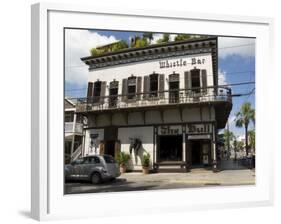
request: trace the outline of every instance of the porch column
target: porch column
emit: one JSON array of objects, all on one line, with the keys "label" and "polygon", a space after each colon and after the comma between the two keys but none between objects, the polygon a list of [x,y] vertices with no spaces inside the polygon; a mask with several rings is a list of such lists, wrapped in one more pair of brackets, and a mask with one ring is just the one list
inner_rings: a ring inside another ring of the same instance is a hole
[{"label": "porch column", "polygon": [[213,123],[213,128],[212,132],[213,130],[212,137],[212,146],[213,152],[212,150],[213,154],[213,172],[217,172],[218,171],[217,166],[217,158],[216,154],[217,156],[216,141],[216,127]]},{"label": "porch column", "polygon": [[183,161],[186,162],[186,149],[185,151],[186,147],[185,137],[186,135],[184,131],[182,135],[183,139],[183,141],[182,148],[183,146],[182,150],[183,154],[182,152],[183,157]]},{"label": "porch column", "polygon": [[76,113],[74,113],[73,123],[72,130],[72,135],[73,133],[72,137],[71,150],[71,158],[72,156],[72,155],[75,149],[74,148],[75,134],[76,120]]},{"label": "porch column", "polygon": [[212,145],[213,151],[212,149],[213,153],[213,171],[217,171],[217,165],[216,150],[216,142],[214,141],[212,141]]}]

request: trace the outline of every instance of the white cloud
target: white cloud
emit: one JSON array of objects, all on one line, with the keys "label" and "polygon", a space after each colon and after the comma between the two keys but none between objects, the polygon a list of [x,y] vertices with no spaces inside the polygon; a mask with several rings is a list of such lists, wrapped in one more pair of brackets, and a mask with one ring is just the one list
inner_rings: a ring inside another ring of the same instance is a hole
[{"label": "white cloud", "polygon": [[218,37],[218,47],[219,57],[224,58],[231,55],[239,55],[244,57],[255,56],[255,39],[253,38],[245,38],[225,37]]},{"label": "white cloud", "polygon": [[90,55],[90,49],[97,46],[109,43],[116,41],[116,38],[113,36],[108,37],[106,36],[100,35],[97,33],[86,30],[67,29],[65,32],[65,81],[70,83],[82,86],[87,83],[88,75],[88,67],[80,59],[81,57],[85,57]]},{"label": "white cloud", "polygon": [[158,34],[153,34],[153,41],[152,39],[151,44],[156,44],[158,40],[162,38],[163,36],[163,34],[156,33]]},{"label": "white cloud", "polygon": [[175,41],[175,36],[176,38],[177,34],[170,34],[169,42],[170,41]]},{"label": "white cloud", "polygon": [[[153,34],[153,41],[152,39],[151,44],[156,44],[159,39],[163,38],[163,34],[161,33],[162,34],[159,33],[155,33],[157,34]],[[178,35],[176,34],[170,34],[169,41],[174,41],[176,36]]]},{"label": "white cloud", "polygon": [[219,69],[218,74],[218,84],[221,85],[226,85],[227,84],[226,79],[226,72]]}]

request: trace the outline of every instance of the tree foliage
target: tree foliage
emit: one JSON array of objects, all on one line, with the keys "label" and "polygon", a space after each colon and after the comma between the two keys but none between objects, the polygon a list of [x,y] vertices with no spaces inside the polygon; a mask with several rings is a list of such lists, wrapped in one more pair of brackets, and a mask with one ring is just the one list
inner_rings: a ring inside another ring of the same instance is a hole
[{"label": "tree foliage", "polygon": [[150,45],[151,41],[155,38],[153,38],[153,33],[151,32],[146,32],[144,33],[143,34],[143,39],[147,39]]},{"label": "tree foliage", "polygon": [[250,130],[249,132],[248,130],[249,140],[249,145],[251,149],[255,149],[255,130]]},{"label": "tree foliage", "polygon": [[179,34],[175,37],[175,41],[181,41],[191,39],[191,35],[185,34]]},{"label": "tree foliage", "polygon": [[170,34],[166,33],[164,34],[163,34],[162,38],[161,38],[158,40],[157,41],[158,44],[162,43],[166,43],[169,42],[170,38]]},{"label": "tree foliage", "polygon": [[246,153],[248,156],[248,127],[251,121],[252,122],[255,124],[255,109],[252,108],[250,103],[247,102],[243,104],[242,105],[239,112],[236,113],[236,126],[239,127],[243,127],[244,125],[245,131],[245,137],[246,149]]}]

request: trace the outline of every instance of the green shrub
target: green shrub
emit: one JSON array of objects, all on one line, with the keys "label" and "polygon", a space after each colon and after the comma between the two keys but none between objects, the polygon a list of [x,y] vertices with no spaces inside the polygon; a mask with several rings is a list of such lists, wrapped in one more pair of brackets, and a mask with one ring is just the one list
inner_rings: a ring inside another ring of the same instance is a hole
[{"label": "green shrub", "polygon": [[175,41],[181,41],[191,39],[191,36],[187,34],[179,34],[175,37]]},{"label": "green shrub", "polygon": [[150,154],[148,153],[143,155],[142,166],[145,167],[149,167],[150,163]]},{"label": "green shrub", "polygon": [[124,166],[127,165],[131,157],[130,154],[124,152],[120,152],[117,156],[117,162],[118,162],[120,166]]},{"label": "green shrub", "polygon": [[112,50],[113,52],[128,48],[128,44],[123,40],[121,40],[121,41],[117,43],[114,45],[113,44]]}]

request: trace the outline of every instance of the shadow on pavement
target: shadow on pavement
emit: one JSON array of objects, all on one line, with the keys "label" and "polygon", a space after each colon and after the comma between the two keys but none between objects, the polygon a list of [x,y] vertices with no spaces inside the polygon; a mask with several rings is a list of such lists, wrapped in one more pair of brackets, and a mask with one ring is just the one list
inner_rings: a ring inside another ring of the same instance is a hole
[{"label": "shadow on pavement", "polygon": [[248,169],[247,167],[242,164],[241,163],[239,160],[221,160],[218,167],[219,167],[220,170],[241,170]]}]

